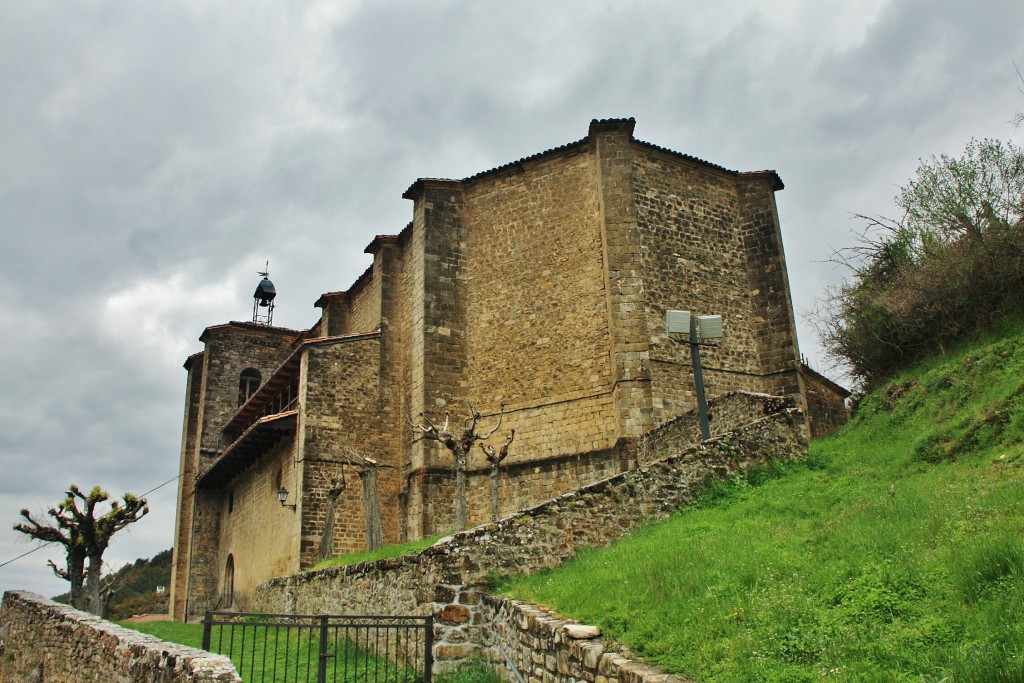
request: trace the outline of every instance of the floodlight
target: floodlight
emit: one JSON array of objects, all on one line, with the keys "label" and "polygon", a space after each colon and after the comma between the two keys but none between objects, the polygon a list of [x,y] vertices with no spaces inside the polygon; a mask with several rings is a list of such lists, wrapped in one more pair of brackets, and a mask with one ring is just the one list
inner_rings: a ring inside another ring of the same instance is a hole
[{"label": "floodlight", "polygon": [[722,315],[707,315],[698,317],[698,322],[701,339],[719,339],[724,337],[724,333],[722,319]]},{"label": "floodlight", "polygon": [[690,311],[666,310],[666,334],[690,334],[690,327],[691,315]]}]

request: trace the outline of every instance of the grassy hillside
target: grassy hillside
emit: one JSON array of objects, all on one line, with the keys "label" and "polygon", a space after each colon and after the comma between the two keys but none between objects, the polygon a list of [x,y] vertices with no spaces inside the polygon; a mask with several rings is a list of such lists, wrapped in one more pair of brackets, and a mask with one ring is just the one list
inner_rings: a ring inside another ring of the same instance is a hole
[{"label": "grassy hillside", "polygon": [[702,681],[1024,681],[1024,324],[1014,320],[983,342],[918,367],[862,401],[852,423],[829,439],[814,442],[806,459],[709,488],[699,504],[608,549],[586,553],[559,571],[511,580],[501,587],[506,594],[551,605],[565,614],[596,625],[651,663]]}]

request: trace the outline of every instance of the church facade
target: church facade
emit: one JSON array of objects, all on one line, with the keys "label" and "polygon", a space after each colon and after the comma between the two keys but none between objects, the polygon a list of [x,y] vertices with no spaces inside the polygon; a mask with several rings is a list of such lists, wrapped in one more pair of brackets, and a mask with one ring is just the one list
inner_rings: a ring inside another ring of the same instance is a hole
[{"label": "church facade", "polygon": [[[418,179],[404,195],[413,205],[412,222],[396,235],[377,235],[366,248],[373,265],[347,289],[319,297],[320,319],[306,331],[238,321],[206,328],[203,351],[189,358],[170,610],[176,619],[194,618],[207,609],[246,608],[257,583],[315,565],[318,558],[365,548],[368,542],[403,542],[453,530],[454,464],[450,452],[412,427],[425,421],[460,425],[475,412],[487,431],[502,420],[490,443],[499,447],[516,430],[498,478],[497,512],[504,515],[637,465],[636,438],[696,407],[689,347],[667,338],[664,311],[678,309],[723,316],[726,337],[701,352],[709,398],[738,390],[790,396],[824,427],[844,420],[843,390],[801,365],[775,196],[784,186],[775,171],[737,172],[633,138],[633,119],[593,120],[586,138],[461,180]],[[483,449],[475,449],[468,461],[467,505],[471,526],[492,519],[491,471]]]}]

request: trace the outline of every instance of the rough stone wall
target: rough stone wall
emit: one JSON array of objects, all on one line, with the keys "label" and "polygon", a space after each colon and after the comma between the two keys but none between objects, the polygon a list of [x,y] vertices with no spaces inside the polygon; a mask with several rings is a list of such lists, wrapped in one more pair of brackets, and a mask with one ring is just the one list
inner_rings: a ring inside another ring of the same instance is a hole
[{"label": "rough stone wall", "polygon": [[695,408],[696,404],[690,347],[668,339],[664,331],[666,309],[688,310],[697,315],[722,314],[727,335],[714,346],[701,347],[706,392],[709,397],[739,390],[766,391],[758,363],[759,349],[753,324],[754,313],[750,293],[746,285],[748,263],[739,216],[735,176],[697,162],[645,146],[634,145],[634,166],[638,223],[641,236],[647,326],[650,332],[653,405],[655,420],[658,424]]},{"label": "rough stone wall", "polygon": [[[385,431],[396,426],[381,424],[381,414],[389,412],[381,404],[377,385],[379,377],[380,337],[374,335],[329,343],[311,345],[305,352],[302,369],[302,404],[303,410],[299,451],[302,465],[302,481],[293,488],[302,492],[298,511],[302,519],[300,567],[310,567],[316,563],[329,505],[329,491],[339,478],[344,478],[346,488],[335,504],[333,554],[364,549],[366,542],[363,491],[352,457],[370,458],[378,462],[382,471],[397,469],[395,457],[387,448],[388,442]],[[399,523],[396,506],[387,504],[386,496],[394,491],[381,491],[382,529],[387,542],[397,542]],[[380,477],[392,486],[394,478]]]},{"label": "rough stone wall", "polygon": [[321,319],[321,329],[323,336],[329,337],[344,335],[349,328],[349,307],[347,294],[343,292],[331,292],[321,296],[315,306],[322,308]]},{"label": "rough stone wall", "polygon": [[[463,254],[465,235],[462,219],[462,187],[457,181],[417,181],[404,196],[414,201],[414,215],[411,238],[411,314],[409,414],[414,418],[420,415],[436,417],[447,409],[457,410],[466,394],[467,378],[465,333],[466,318],[463,281],[465,276]],[[421,477],[413,476],[408,481],[407,504],[407,534],[416,539],[433,532],[435,523],[428,515]],[[412,444],[409,463],[413,472],[442,463],[446,455],[442,446],[431,440],[421,440]]]},{"label": "rough stone wall", "polygon": [[[504,401],[507,410],[499,438],[516,428],[516,444],[509,457],[542,458],[573,451],[610,447],[617,437],[614,407],[609,396],[613,378],[607,348],[609,339],[595,156],[584,148],[519,167],[505,174],[467,182],[464,190],[466,337],[469,402],[478,410],[493,416]],[[470,464],[484,464],[483,454],[477,449]],[[456,406],[459,416],[468,415],[468,406]]]},{"label": "rough stone wall", "polygon": [[220,559],[219,531],[221,526],[221,515],[224,510],[225,491],[217,490],[195,489],[189,563],[183,580],[187,587],[184,615],[185,620],[193,620],[218,603],[224,567]]},{"label": "rough stone wall", "polygon": [[802,413],[791,408],[707,441],[702,445],[596,483],[501,520],[456,535],[416,555],[277,578],[262,584],[257,591],[257,609],[268,612],[325,613],[435,614],[435,653],[442,667],[492,643],[479,601],[464,597],[467,588],[486,584],[490,575],[532,572],[559,566],[582,549],[607,545],[649,522],[665,519],[681,506],[691,502],[708,476],[725,477],[770,460],[794,458],[807,448]]},{"label": "rough stone wall", "polygon": [[186,401],[179,469],[180,473],[177,495],[177,511],[173,550],[169,606],[169,611],[172,618],[179,620],[184,618],[187,593],[187,578],[191,541],[194,484],[196,472],[196,462],[194,457],[198,435],[198,424],[202,366],[201,355],[190,358],[187,364]]},{"label": "rough stone wall", "polygon": [[[541,606],[494,596],[483,596],[480,610],[482,626],[470,627],[484,632],[487,636],[486,645],[490,661],[498,668],[511,666],[529,683],[593,681],[599,683],[683,683],[689,679],[665,673],[613,651],[608,651],[597,627],[580,624]],[[475,599],[470,593],[464,592],[470,602]]]},{"label": "rough stone wall", "polygon": [[[795,406],[792,398],[745,392],[731,392],[708,401],[709,425],[713,436],[740,429],[753,422]],[[701,441],[699,417],[695,410],[666,422],[637,440],[637,458],[640,463],[646,463],[686,449]]]},{"label": "rough stone wall", "polygon": [[801,372],[807,399],[807,408],[808,420],[811,436],[817,438],[826,436],[843,425],[848,421],[848,412],[846,406],[844,393],[838,390],[836,386],[820,377],[817,373],[802,365]]},{"label": "rough stone wall", "polygon": [[241,679],[227,657],[180,645],[161,641],[152,636],[133,631],[28,592],[10,590],[4,594],[0,615],[0,681],[50,683],[93,680],[114,683],[241,683]]},{"label": "rough stone wall", "polygon": [[381,315],[381,280],[378,270],[380,264],[375,262],[365,277],[360,279],[358,286],[349,290],[350,313],[347,317],[345,334],[355,334],[371,332],[379,327]]},{"label": "rough stone wall", "polygon": [[201,435],[200,452],[202,459],[200,469],[218,453],[223,444],[219,443],[222,428],[238,410],[239,377],[242,370],[252,367],[260,371],[262,382],[266,381],[291,352],[297,335],[295,331],[244,324],[231,324],[208,328],[201,339],[205,342],[202,378],[202,400],[200,412]]},{"label": "rough stone wall", "polygon": [[[578,452],[560,456],[518,461],[507,459],[501,464],[498,480],[499,517],[535,505],[546,500],[629,469],[636,462],[630,450],[622,445],[598,450]],[[428,510],[432,518],[452,526],[455,485],[453,472],[449,469],[434,468],[420,474],[429,493]],[[490,463],[477,462],[467,472],[467,497],[470,526],[492,521]]]},{"label": "rough stone wall", "polygon": [[609,345],[613,368],[613,393],[617,417],[617,432],[619,437],[635,437],[654,427],[649,367],[648,331],[644,313],[645,294],[634,184],[632,136],[634,121],[630,119],[626,121],[592,122],[588,134],[597,155],[605,278],[607,293],[607,313],[610,332]]},{"label": "rough stone wall", "polygon": [[744,243],[748,254],[747,276],[754,307],[753,318],[755,336],[759,345],[759,371],[765,375],[764,393],[791,395],[797,401],[803,401],[802,381],[798,371],[799,350],[785,258],[771,179],[764,174],[743,174],[739,183],[740,217]]},{"label": "rough stone wall", "polygon": [[[381,314],[379,399],[382,406],[380,413],[381,427],[384,438],[383,447],[389,456],[389,466],[378,469],[378,480],[382,505],[382,515],[395,515],[394,539],[400,542],[407,540],[409,530],[406,524],[407,476],[412,455],[411,430],[407,422],[412,416],[410,405],[411,396],[412,284],[412,271],[408,247],[411,230],[407,228],[397,237],[381,244],[374,254],[375,260],[380,262],[379,270],[381,278]],[[392,538],[385,526],[385,538]]]}]

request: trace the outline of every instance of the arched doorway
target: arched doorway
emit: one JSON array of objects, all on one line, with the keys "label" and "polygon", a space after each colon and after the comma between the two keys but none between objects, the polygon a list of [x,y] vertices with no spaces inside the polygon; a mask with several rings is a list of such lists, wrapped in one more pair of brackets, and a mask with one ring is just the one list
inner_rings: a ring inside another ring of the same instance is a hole
[{"label": "arched doorway", "polygon": [[225,609],[230,609],[234,601],[234,566],[233,555],[229,554],[227,558],[224,575],[222,596],[221,603],[221,607]]}]

